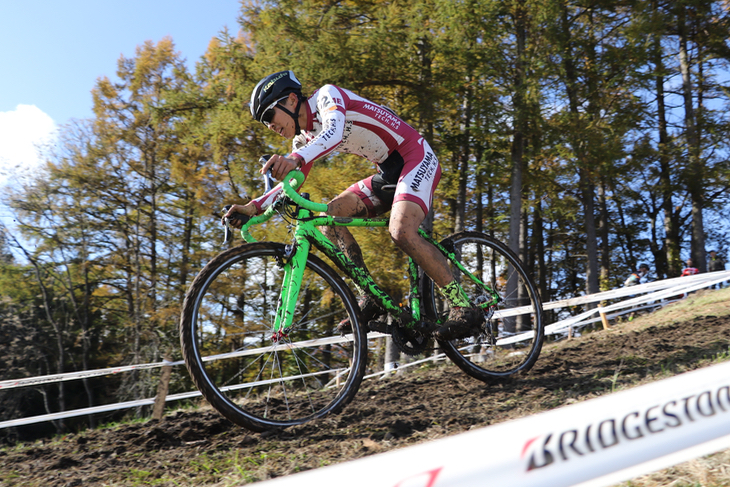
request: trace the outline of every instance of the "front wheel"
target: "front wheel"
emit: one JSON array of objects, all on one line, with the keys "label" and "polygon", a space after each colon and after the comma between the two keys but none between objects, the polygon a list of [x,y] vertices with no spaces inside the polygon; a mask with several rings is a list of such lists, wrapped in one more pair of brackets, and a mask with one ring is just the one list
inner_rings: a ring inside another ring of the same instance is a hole
[{"label": "front wheel", "polygon": [[[460,232],[444,239],[441,243],[461,265],[463,270],[451,261],[450,266],[455,278],[461,285],[473,304],[481,306],[484,312],[484,321],[480,330],[468,338],[449,341],[440,341],[439,345],[450,359],[467,374],[481,381],[490,382],[507,378],[515,374],[528,371],[534,364],[539,356],[544,339],[544,329],[542,305],[535,288],[517,256],[505,245],[484,234],[476,232]],[[450,308],[448,303],[435,288],[433,282],[426,278],[424,285],[424,305],[430,319],[442,324],[446,319]]]},{"label": "front wheel", "polygon": [[[240,246],[221,253],[206,265],[193,282],[185,298],[180,325],[181,346],[187,367],[195,383],[207,401],[224,416],[236,424],[254,431],[262,431],[295,425],[339,411],[352,400],[364,376],[367,348],[366,332],[360,325],[358,308],[354,295],[332,268],[314,255],[309,254],[291,327],[277,334],[273,327],[284,279],[285,246],[277,243],[261,242]],[[349,316],[353,332],[346,337],[335,336],[337,323]]]}]

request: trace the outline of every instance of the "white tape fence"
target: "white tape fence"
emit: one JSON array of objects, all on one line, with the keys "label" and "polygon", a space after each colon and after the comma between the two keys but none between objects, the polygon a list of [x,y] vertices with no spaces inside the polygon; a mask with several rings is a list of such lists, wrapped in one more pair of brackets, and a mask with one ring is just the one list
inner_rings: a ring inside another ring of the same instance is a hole
[{"label": "white tape fence", "polygon": [[[600,313],[616,313],[613,316],[634,310],[639,306],[649,303],[656,307],[671,302],[670,298],[685,294],[726,281],[730,279],[730,271],[723,271],[663,280],[570,299],[544,303],[544,310],[550,310],[629,297],[630,298],[609,306],[589,310],[583,313],[560,320],[546,327],[546,335],[562,334],[571,328],[579,328],[600,320],[594,316]],[[136,370],[183,365],[183,361],[170,362],[164,361],[155,363],[124,366],[94,370],[16,379],[0,381],[0,390],[117,374]],[[0,422],[0,429],[48,421],[150,405],[154,403],[154,398],[139,400],[49,414]],[[188,400],[201,394],[197,391],[166,396],[166,401]],[[339,336],[306,342],[306,345],[340,343],[348,339]],[[519,334],[499,341],[498,346],[525,340],[525,334]],[[234,352],[228,355],[259,353],[260,349]],[[392,369],[366,376],[370,378],[392,373]],[[372,339],[387,336],[379,333],[369,333],[368,338]],[[439,357],[430,357],[423,361],[444,360],[442,353]],[[424,361],[401,365],[401,369],[407,366],[416,366]],[[206,360],[212,360],[217,357],[207,357]]]}]

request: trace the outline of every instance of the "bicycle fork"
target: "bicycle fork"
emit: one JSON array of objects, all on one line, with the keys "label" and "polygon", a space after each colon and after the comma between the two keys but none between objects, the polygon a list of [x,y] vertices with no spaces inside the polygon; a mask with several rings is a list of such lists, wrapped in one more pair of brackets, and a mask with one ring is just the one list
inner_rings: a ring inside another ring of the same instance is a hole
[{"label": "bicycle fork", "polygon": [[277,258],[279,267],[283,267],[284,273],[282,288],[277,305],[276,314],[271,337],[272,341],[276,343],[287,336],[289,329],[292,325],[307,259],[311,244],[304,238],[297,238],[294,244],[287,245],[284,256],[281,260]]}]

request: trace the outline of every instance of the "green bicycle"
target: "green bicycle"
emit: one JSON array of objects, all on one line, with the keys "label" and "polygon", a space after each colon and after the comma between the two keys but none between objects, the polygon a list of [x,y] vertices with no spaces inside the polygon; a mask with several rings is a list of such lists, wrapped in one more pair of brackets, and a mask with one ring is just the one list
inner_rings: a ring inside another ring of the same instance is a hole
[{"label": "green bicycle", "polygon": [[[240,230],[247,243],[217,254],[196,276],[185,297],[181,318],[180,337],[185,363],[198,389],[209,403],[231,422],[258,432],[295,425],[338,412],[355,396],[368,366],[368,339],[389,335],[404,353],[418,355],[434,347],[431,332],[448,317],[449,305],[436,290],[432,281],[409,259],[410,293],[407,306],[398,304],[317,229],[322,226],[388,227],[388,220],[315,216],[314,212],[325,212],[328,205],[309,201],[307,194],[298,195],[289,180],[300,186],[304,178],[300,171],[291,171],[283,181],[284,194],[261,215],[249,219]],[[545,337],[541,302],[534,286],[515,254],[498,241],[479,232],[460,232],[438,242],[421,230],[420,234],[446,256],[454,273],[474,304],[484,309],[484,320],[478,332],[465,339],[437,342],[447,357],[468,375],[489,384],[529,370],[538,358]],[[350,279],[382,304],[392,320],[363,323],[354,293],[335,270],[309,250],[314,245]],[[293,230],[293,243],[256,242],[248,230],[280,212]],[[349,317],[351,329],[344,337],[336,331],[338,324]]]}]

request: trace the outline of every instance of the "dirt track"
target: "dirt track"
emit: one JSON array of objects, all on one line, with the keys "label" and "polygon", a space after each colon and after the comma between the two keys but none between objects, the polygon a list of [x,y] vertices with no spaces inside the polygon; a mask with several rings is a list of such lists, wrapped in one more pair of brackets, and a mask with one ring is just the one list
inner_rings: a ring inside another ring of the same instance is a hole
[{"label": "dirt track", "polygon": [[239,485],[324,466],[454,434],[587,399],[621,388],[707,365],[712,358],[730,349],[730,302],[726,301],[703,307],[700,316],[685,320],[686,312],[665,312],[657,317],[622,324],[575,339],[547,346],[530,374],[503,385],[488,386],[467,377],[452,365],[434,366],[380,381],[366,381],[352,404],[338,416],[272,435],[254,435],[230,424],[213,410],[171,412],[163,421],[131,424],[0,450],[0,486],[120,486],[137,485],[180,486]]}]

